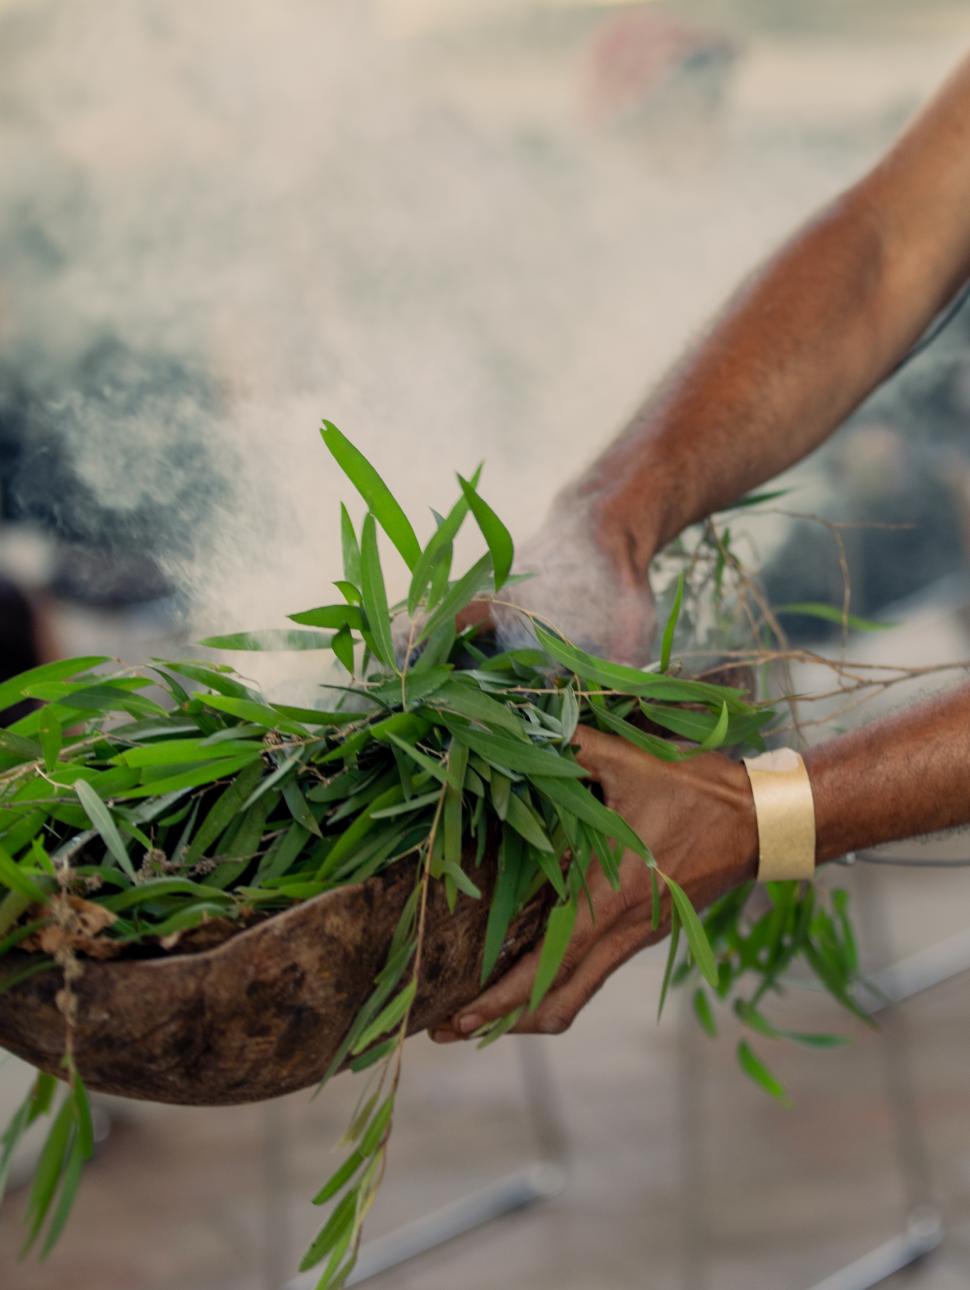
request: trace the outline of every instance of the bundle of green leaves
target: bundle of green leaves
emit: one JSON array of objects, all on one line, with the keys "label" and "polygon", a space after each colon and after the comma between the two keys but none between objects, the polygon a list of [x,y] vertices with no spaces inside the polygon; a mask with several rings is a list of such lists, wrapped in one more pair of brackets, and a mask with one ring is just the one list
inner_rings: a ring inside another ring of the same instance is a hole
[{"label": "bundle of green leaves", "polygon": [[[202,644],[217,650],[330,650],[346,676],[326,686],[331,710],[270,702],[231,668],[218,662],[156,660],[151,667],[123,669],[94,656],[49,664],[0,685],[0,709],[29,698],[38,708],[0,734],[0,956],[37,943],[65,900],[84,900],[89,941],[67,952],[40,954],[0,981],[2,991],[35,972],[62,972],[67,1039],[60,1101],[55,1078],[42,1072],[0,1141],[0,1193],[22,1135],[44,1114],[53,1116],[29,1195],[26,1248],[51,1249],[63,1228],[93,1141],[88,1099],[71,1051],[71,981],[90,953],[158,952],[207,923],[227,930],[399,865],[411,865],[415,883],[388,948],[386,963],[330,1067],[371,1068],[371,1084],[349,1129],[347,1158],[314,1199],[334,1207],[301,1267],[322,1266],[319,1287],[342,1286],[354,1263],[362,1224],[384,1170],[405,1036],[417,986],[429,886],[440,882],[452,907],[459,893],[481,898],[479,866],[497,864],[482,956],[482,981],[490,978],[512,920],[543,886],[553,892],[530,1004],[535,1009],[557,976],[592,862],[616,884],[620,857],[627,849],[642,858],[653,879],[655,926],[662,884],[670,894],[670,939],[665,985],[691,980],[699,1022],[714,1034],[713,1000],[729,1001],[744,1024],[769,1039],[783,1036],[758,1010],[763,994],[777,990],[794,960],[803,958],[835,998],[854,1011],[855,949],[843,895],[827,909],[811,888],[777,883],[760,918],[746,914],[747,888],[731,894],[700,918],[675,880],[661,871],[648,845],[588,787],[570,744],[579,721],[620,736],[660,758],[678,759],[711,749],[758,750],[773,713],[736,689],[672,674],[670,654],[684,586],[681,579],[657,664],[641,671],[586,654],[544,622],[534,621],[535,647],[488,654],[455,618],[475,597],[499,598],[512,577],[513,545],[508,530],[478,491],[478,473],[460,481],[460,496],[424,546],[381,477],[334,425],[324,423],[323,440],[368,507],[358,532],[345,506],[341,512],[344,577],[336,584],[341,601],[292,615],[296,627],[210,638]],[[411,578],[405,603],[390,605],[378,545],[378,526],[403,558]],[[467,572],[452,578],[452,544],[469,515],[479,527],[487,551]],[[777,1097],[785,1093],[745,1041],[737,1051],[743,1070]],[[516,1013],[485,1029],[480,1041],[490,1043],[516,1023]],[[791,1036],[818,1045],[838,1042],[830,1036]]]}]

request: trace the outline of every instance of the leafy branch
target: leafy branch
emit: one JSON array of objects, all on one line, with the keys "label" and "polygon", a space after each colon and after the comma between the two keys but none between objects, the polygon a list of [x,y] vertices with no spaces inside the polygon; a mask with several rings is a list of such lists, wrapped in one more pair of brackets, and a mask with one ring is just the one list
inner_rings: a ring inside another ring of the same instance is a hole
[{"label": "leafy branch", "polygon": [[[345,1066],[371,1075],[344,1142],[349,1153],[313,1199],[333,1206],[301,1266],[322,1268],[320,1288],[343,1286],[356,1259],[363,1223],[385,1171],[405,1041],[420,1001],[429,898],[437,883],[448,906],[489,897],[479,978],[492,980],[517,917],[541,894],[548,902],[530,1008],[535,1009],[558,977],[593,861],[616,889],[623,852],[637,854],[651,875],[655,929],[664,910],[671,932],[660,1006],[671,986],[692,981],[698,1021],[713,1034],[717,999],[760,1039],[823,1043],[826,1038],[791,1035],[764,1018],[762,1000],[780,991],[791,965],[802,960],[843,1007],[859,1012],[852,995],[857,969],[845,898],[834,892],[830,911],[812,890],[781,884],[768,889],[769,908],[752,923],[745,892],[732,893],[700,916],[674,878],[661,872],[647,843],[591,788],[571,746],[580,721],[624,738],[660,758],[677,760],[712,750],[760,750],[776,716],[736,687],[680,675],[675,642],[705,596],[719,602],[730,579],[745,589],[746,576],[724,533],[712,532],[684,563],[656,668],[633,669],[587,653],[533,614],[534,646],[494,653],[455,619],[477,597],[509,605],[514,551],[510,533],[479,491],[481,470],[458,478],[459,496],[422,547],[410,521],[378,472],[335,426],[324,422],[323,441],[367,506],[359,526],[344,505],[339,518],[344,576],[334,584],[339,599],[291,615],[292,626],[208,637],[203,647],[230,652],[313,650],[333,657],[324,683],[328,709],[273,703],[226,664],[205,659],[153,660],[150,668],[111,671],[104,657],[58,661],[0,685],[0,707],[31,698],[39,706],[0,735],[0,957],[28,949],[35,957],[0,980],[0,989],[16,992],[28,972],[82,970],[92,956],[160,953],[220,927],[224,934],[293,905],[410,865],[415,879],[370,992],[333,1054],[325,1080]],[[53,1116],[30,1196],[27,1244],[47,1252],[63,1228],[92,1139],[82,1076],[69,1065],[66,1091],[56,1108],[52,1075],[42,1073],[0,1143],[0,1181],[25,1130],[43,1114]],[[744,609],[756,646],[788,657],[778,618],[759,602]],[[389,602],[377,531],[388,538],[410,571],[407,596],[398,606]],[[468,570],[453,577],[454,543],[469,517],[480,532],[486,551]],[[742,1069],[776,1096],[779,1087],[747,1042],[737,1052]],[[482,1029],[481,1042],[492,1043],[519,1020],[517,1012]]]}]

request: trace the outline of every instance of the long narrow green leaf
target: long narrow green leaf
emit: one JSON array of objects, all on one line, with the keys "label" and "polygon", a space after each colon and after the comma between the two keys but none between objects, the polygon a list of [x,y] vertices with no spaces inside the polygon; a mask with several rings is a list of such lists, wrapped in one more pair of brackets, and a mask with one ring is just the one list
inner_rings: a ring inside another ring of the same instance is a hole
[{"label": "long narrow green leaf", "polygon": [[56,1205],[46,1233],[40,1256],[42,1260],[46,1258],[59,1240],[71,1212],[80,1183],[85,1159],[77,1139],[75,1139],[69,1152],[62,1176]]},{"label": "long narrow green leaf", "polygon": [[219,693],[233,697],[258,700],[258,696],[247,687],[220,668],[209,664],[181,660],[173,662],[162,660],[154,660],[161,664],[163,668],[201,684]]},{"label": "long narrow green leaf", "polygon": [[675,968],[680,939],[681,923],[675,905],[671,910],[671,925],[664,974],[658,1000],[657,1019],[660,1020],[669,990]]},{"label": "long narrow green leaf", "polygon": [[553,853],[555,849],[534,811],[515,792],[511,792],[508,798],[506,819],[508,824],[539,851]]},{"label": "long narrow green leaf", "polygon": [[374,1041],[399,1025],[408,1011],[415,997],[417,983],[413,979],[389,1003],[359,1037],[351,1051],[355,1056],[368,1048]]},{"label": "long narrow green leaf", "polygon": [[89,671],[110,661],[107,656],[85,656],[47,663],[16,675],[0,683],[0,712],[23,699],[28,689],[40,684],[65,680]]},{"label": "long narrow green leaf", "polygon": [[318,632],[295,629],[268,629],[259,631],[238,633],[208,637],[199,642],[203,647],[227,651],[293,651],[330,649],[332,641],[331,636]]},{"label": "long narrow green leaf", "polygon": [[[201,700],[206,706],[239,718],[240,720],[301,737],[307,737],[309,732],[304,724],[286,715],[278,708],[264,703],[217,694],[203,695]],[[326,714],[320,713],[320,717],[325,719]]]},{"label": "long narrow green leaf", "polygon": [[358,1150],[354,1150],[331,1176],[320,1190],[313,1198],[312,1203],[316,1205],[322,1205],[335,1197],[358,1171],[366,1158]]},{"label": "long narrow green leaf", "polygon": [[845,612],[840,607],[814,602],[803,602],[772,607],[775,615],[794,615],[812,618],[839,625],[844,624],[856,631],[869,632],[888,630],[897,625],[892,622],[876,621]]},{"label": "long narrow green leaf", "polygon": [[359,588],[360,582],[360,551],[352,520],[345,505],[341,503],[340,507],[341,521],[341,536],[342,556],[345,581],[354,587]]},{"label": "long narrow green leaf", "polygon": [[735,502],[720,508],[717,514],[764,504],[788,495],[793,490],[787,489],[779,489],[764,492],[747,494]]},{"label": "long narrow green leaf", "polygon": [[713,988],[718,988],[718,972],[715,958],[702,923],[683,889],[672,879],[665,875],[665,881],[674,905],[677,909],[694,961],[702,975]]},{"label": "long narrow green leaf", "polygon": [[222,779],[228,779],[245,766],[251,764],[260,757],[259,753],[217,760],[171,776],[150,781],[138,787],[127,790],[122,794],[125,798],[158,797],[184,789],[196,787]]},{"label": "long narrow green leaf", "polygon": [[377,543],[375,522],[372,514],[368,513],[363,524],[361,543],[361,586],[364,608],[367,618],[369,631],[382,662],[393,671],[396,667],[389,609]]},{"label": "long narrow green leaf", "polygon": [[485,1025],[474,1031],[472,1037],[478,1039],[477,1049],[481,1050],[489,1046],[502,1037],[516,1026],[526,1011],[525,1007],[521,1006],[503,1017]]},{"label": "long narrow green leaf", "polygon": [[535,788],[558,807],[562,807],[600,833],[621,843],[646,860],[653,860],[649,848],[621,816],[597,800],[587,789],[575,782],[534,775],[531,780]]},{"label": "long narrow green leaf", "polygon": [[354,674],[354,641],[349,627],[345,626],[337,631],[332,639],[331,646],[333,652],[338,661],[349,673]]},{"label": "long narrow green leaf", "polygon": [[44,709],[39,730],[39,735],[46,770],[52,771],[58,763],[63,745],[63,731],[60,723],[48,707]]},{"label": "long narrow green leaf", "polygon": [[665,761],[672,762],[683,760],[688,754],[680,750],[669,741],[658,737],[640,729],[608,709],[603,705],[595,709],[597,722],[624,738],[627,742],[648,752],[655,757]]},{"label": "long narrow green leaf", "polygon": [[741,1040],[738,1045],[737,1052],[738,1063],[743,1072],[769,1095],[786,1104],[790,1104],[790,1098],[784,1088],[750,1047],[746,1040]]},{"label": "long narrow green leaf", "polygon": [[563,745],[569,745],[573,739],[579,720],[580,711],[579,705],[573,685],[569,683],[562,691],[560,714],[561,732],[561,741]]},{"label": "long narrow green leaf", "polygon": [[536,635],[545,652],[556,661],[580,677],[621,693],[685,702],[726,702],[732,711],[750,711],[740,690],[699,681],[671,677],[605,661],[588,654],[553,635],[541,626],[535,624]]},{"label": "long narrow green leaf", "polygon": [[550,913],[529,1001],[529,1012],[535,1012],[558,975],[571,937],[577,910],[575,900],[565,904],[556,906]]},{"label": "long narrow green leaf", "polygon": [[424,770],[444,785],[450,785],[454,782],[447,762],[429,756],[396,734],[391,733],[387,736],[394,744],[410,757]]},{"label": "long narrow green leaf", "polygon": [[46,900],[47,892],[43,885],[38,885],[37,879],[39,875],[27,871],[0,846],[0,883],[11,891],[20,895],[30,902],[42,903]]},{"label": "long narrow green leaf", "polygon": [[717,1037],[717,1027],[716,1022],[707,993],[702,988],[698,987],[692,997],[692,1006],[698,1022],[707,1035],[712,1038]]},{"label": "long narrow green leaf", "polygon": [[436,804],[440,796],[440,789],[414,797],[399,804],[377,811],[371,811],[371,818],[376,819],[391,818],[421,810],[430,805]]},{"label": "long narrow green leaf", "polygon": [[491,580],[492,571],[491,558],[485,555],[461,578],[452,584],[435,609],[422,626],[417,638],[417,643],[421,643],[434,633],[446,620],[452,619],[474,599],[487,585]]},{"label": "long narrow green leaf", "polygon": [[194,834],[185,852],[186,863],[193,864],[203,856],[208,848],[214,844],[241,810],[245,801],[262,776],[262,761],[255,761],[246,766],[222,793],[209,810],[203,822]]},{"label": "long narrow green leaf", "polygon": [[124,842],[109,809],[91,785],[83,780],[78,780],[73,787],[90,822],[101,836],[109,852],[132,882],[137,882],[137,876]]},{"label": "long narrow green leaf", "polygon": [[174,765],[186,766],[196,762],[203,762],[262,753],[263,743],[250,740],[227,739],[217,743],[208,744],[196,738],[157,741],[143,746],[127,749],[116,755],[112,760],[133,768]]},{"label": "long narrow green leaf", "polygon": [[296,780],[292,780],[284,785],[282,789],[284,800],[294,820],[309,832],[317,836],[322,836],[320,828],[313,813]]},{"label": "long narrow green leaf", "polygon": [[669,668],[674,637],[679,618],[683,600],[684,588],[684,576],[682,571],[678,577],[673,604],[663,633],[660,660],[660,672],[667,672]]},{"label": "long narrow green leaf", "polygon": [[[377,471],[364,456],[335,425],[325,420],[320,433],[327,447],[347,477],[362,496],[368,508],[402,556],[409,568],[413,570],[420,556],[420,547],[411,525],[404,512]],[[345,570],[348,580],[356,582],[349,571]]]},{"label": "long narrow green leaf", "polygon": [[[6,729],[0,728],[0,753],[9,755],[13,759],[14,764],[21,763],[39,762],[44,758],[43,749],[40,743]],[[49,707],[45,713],[50,714]]]},{"label": "long narrow green leaf", "polygon": [[[407,602],[408,613],[414,616],[435,570],[445,553],[450,548],[468,513],[468,503],[463,495],[439,525],[422,552],[414,567]],[[479,466],[472,478],[472,483],[477,483],[481,470]]]},{"label": "long narrow green leaf", "polygon": [[357,1197],[355,1192],[351,1191],[344,1196],[333,1210],[326,1223],[301,1260],[300,1271],[306,1271],[318,1265],[326,1256],[340,1238],[346,1228],[353,1222],[357,1205]]},{"label": "long narrow green leaf", "polygon": [[479,900],[482,896],[481,889],[474,883],[457,862],[446,859],[442,867],[442,872],[446,879],[450,879],[454,882],[456,889],[472,899]]},{"label": "long narrow green leaf", "polygon": [[520,846],[513,846],[503,837],[499,847],[498,872],[492,897],[486,929],[481,975],[482,985],[489,978],[499,958],[514,911],[521,883],[522,852]]},{"label": "long narrow green leaf", "polygon": [[338,629],[344,627],[360,630],[364,625],[364,620],[360,609],[356,606],[344,603],[328,605],[288,615],[291,621],[309,627]]},{"label": "long narrow green leaf", "polygon": [[429,702],[432,707],[446,709],[477,723],[509,732],[521,740],[527,738],[524,732],[522,720],[509,705],[491,698],[474,685],[464,683],[456,679],[446,679],[434,692]]},{"label": "long narrow green leaf", "polygon": [[470,507],[476,521],[489,548],[494,574],[494,588],[497,592],[506,581],[511,571],[514,558],[514,547],[511,535],[504,524],[479,494],[475,485],[459,475],[458,479],[464,496]]},{"label": "long narrow green leaf", "polygon": [[728,730],[729,720],[729,715],[726,703],[722,704],[720,714],[714,726],[701,742],[700,746],[701,750],[711,750],[719,748],[724,742]]},{"label": "long narrow green leaf", "polygon": [[73,1101],[66,1095],[49,1131],[36,1166],[27,1204],[28,1233],[21,1254],[27,1253],[35,1242],[46,1218],[65,1167],[73,1129],[74,1113]]},{"label": "long narrow green leaf", "polygon": [[576,779],[584,778],[586,773],[577,763],[550,749],[542,748],[499,734],[477,730],[445,719],[445,723],[454,735],[490,764],[499,768],[532,775],[541,775],[547,778]]}]

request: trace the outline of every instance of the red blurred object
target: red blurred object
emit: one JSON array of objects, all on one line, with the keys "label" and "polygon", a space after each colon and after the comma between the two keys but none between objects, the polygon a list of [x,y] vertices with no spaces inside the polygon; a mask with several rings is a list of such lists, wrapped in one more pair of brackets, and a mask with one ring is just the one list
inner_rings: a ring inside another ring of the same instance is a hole
[{"label": "red blurred object", "polygon": [[626,13],[607,19],[594,42],[591,53],[592,108],[595,119],[602,124],[621,125],[647,117],[671,107],[699,106],[714,109],[724,98],[732,70],[740,54],[740,45],[726,34],[694,26],[673,15],[653,9]]}]

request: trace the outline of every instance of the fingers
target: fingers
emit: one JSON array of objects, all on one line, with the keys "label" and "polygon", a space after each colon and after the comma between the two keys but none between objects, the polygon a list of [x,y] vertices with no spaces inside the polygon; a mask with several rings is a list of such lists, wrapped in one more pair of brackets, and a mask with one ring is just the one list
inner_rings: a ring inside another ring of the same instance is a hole
[{"label": "fingers", "polygon": [[526,1013],[510,1033],[560,1034],[569,1029],[578,1014],[602,986],[608,977],[642,947],[647,942],[642,917],[635,920],[625,920],[613,928],[608,936],[596,942],[568,979],[552,989],[535,1013]]},{"label": "fingers", "polygon": [[[631,911],[613,926],[609,934],[593,942],[571,973],[563,974],[535,1012],[525,1014],[510,1033],[525,1034],[559,1034],[569,1029],[576,1017],[614,971],[653,939],[639,911]],[[447,1043],[469,1037],[479,1026],[515,1010],[527,1002],[538,954],[534,951],[516,967],[523,969],[520,976],[516,969],[460,1016],[451,1028],[443,1027],[431,1036],[436,1042]]]},{"label": "fingers", "polygon": [[432,1032],[431,1037],[436,1043],[449,1042],[468,1037],[481,1026],[499,1018],[527,1003],[538,964],[539,950],[534,950],[523,957],[493,986],[470,1004],[448,1023]]},{"label": "fingers", "polygon": [[[443,1025],[431,1034],[435,1042],[451,1042],[458,1037],[467,1037],[484,1025],[529,1004],[541,950],[537,948],[524,956],[501,979],[460,1012],[449,1025]],[[566,981],[587,953],[591,945],[609,934],[616,921],[624,916],[628,906],[623,894],[612,889],[599,867],[590,869],[589,882],[592,911],[587,900],[581,899],[572,936],[566,950],[557,978],[558,984]]]}]

